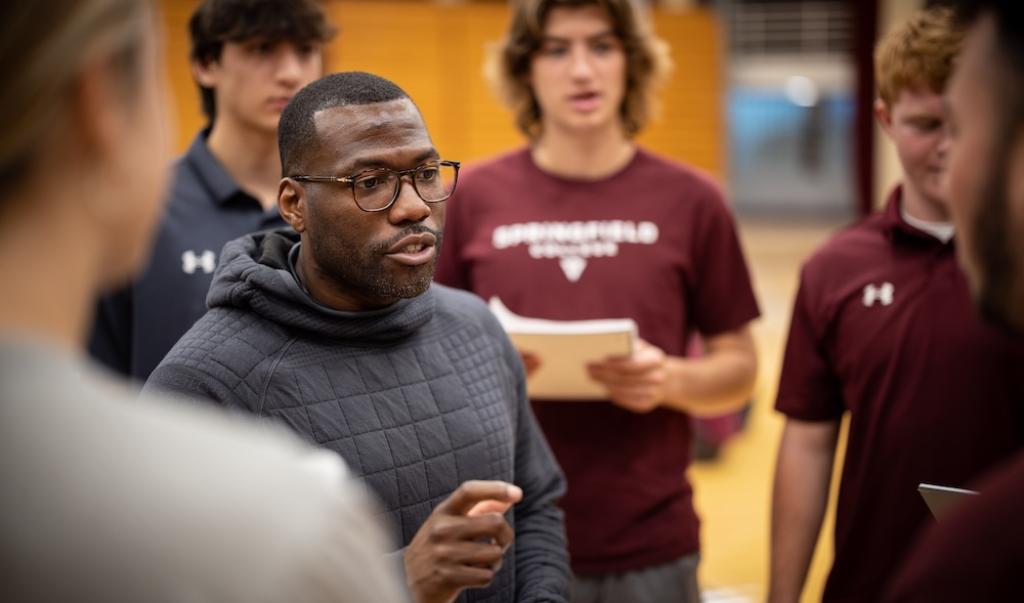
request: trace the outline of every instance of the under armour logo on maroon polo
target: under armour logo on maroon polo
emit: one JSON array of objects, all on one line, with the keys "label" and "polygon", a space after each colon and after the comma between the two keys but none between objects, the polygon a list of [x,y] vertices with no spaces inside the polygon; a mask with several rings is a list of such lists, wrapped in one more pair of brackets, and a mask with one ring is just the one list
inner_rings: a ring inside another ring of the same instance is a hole
[{"label": "under armour logo on maroon polo", "polygon": [[187,250],[181,255],[182,263],[182,269],[187,274],[194,274],[197,269],[202,269],[203,273],[208,274],[212,273],[216,266],[216,256],[214,252],[210,250],[204,250],[199,256],[192,250]]},{"label": "under armour logo on maroon polo", "polygon": [[880,287],[873,284],[869,284],[864,287],[863,294],[863,303],[865,307],[872,307],[876,302],[880,302],[884,306],[888,306],[893,303],[894,295],[894,285],[890,282],[884,282]]}]

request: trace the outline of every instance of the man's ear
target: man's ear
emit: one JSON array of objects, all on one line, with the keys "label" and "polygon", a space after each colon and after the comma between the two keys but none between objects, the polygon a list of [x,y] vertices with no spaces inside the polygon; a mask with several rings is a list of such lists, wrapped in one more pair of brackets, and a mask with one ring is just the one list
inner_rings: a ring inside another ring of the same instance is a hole
[{"label": "man's ear", "polygon": [[280,214],[295,231],[301,234],[305,229],[306,195],[305,191],[301,184],[290,178],[284,178],[279,182],[278,206]]},{"label": "man's ear", "polygon": [[892,123],[892,117],[890,108],[886,102],[880,98],[876,98],[873,107],[873,112],[878,123],[887,134],[891,135]]},{"label": "man's ear", "polygon": [[[84,67],[68,96],[70,144],[80,146],[75,156],[85,158],[82,167],[98,179],[116,179],[125,175],[134,165],[124,152],[123,141],[130,135],[131,117],[125,115],[138,108],[133,105],[133,97],[124,93],[125,85],[109,57],[89,61]],[[93,218],[105,224],[115,224],[119,215],[123,212],[122,199],[110,195],[88,194],[83,190],[80,206]]]},{"label": "man's ear", "polygon": [[200,85],[207,88],[215,88],[217,83],[219,71],[219,64],[216,60],[210,59],[206,60],[198,59],[193,59],[190,64],[193,76],[196,82]]},{"label": "man's ear", "polygon": [[123,88],[123,83],[117,81],[109,61],[93,60],[83,69],[70,97],[72,118],[81,143],[85,146],[86,156],[102,157],[114,150],[123,138],[125,120],[122,113],[130,109],[124,98],[115,92]]}]

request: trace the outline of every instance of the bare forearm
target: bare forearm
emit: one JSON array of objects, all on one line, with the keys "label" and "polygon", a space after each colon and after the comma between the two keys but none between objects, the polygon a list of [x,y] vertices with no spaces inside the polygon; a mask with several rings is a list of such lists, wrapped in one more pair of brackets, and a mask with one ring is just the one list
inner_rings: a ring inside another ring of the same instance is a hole
[{"label": "bare forearm", "polygon": [[633,412],[649,412],[659,407],[665,407],[696,415],[724,414],[741,406],[749,399],[756,374],[757,364],[753,340],[746,325],[736,330],[708,337],[706,343],[707,353],[703,358],[693,359],[667,356],[663,350],[641,339],[637,341],[632,356],[626,358],[616,357],[589,364],[587,368],[590,377],[607,388],[610,400],[615,404]]},{"label": "bare forearm", "polygon": [[834,453],[836,426],[830,423],[806,424],[788,422],[780,446],[776,469],[771,524],[771,549],[769,603],[796,603],[800,597],[821,527],[827,503]]},{"label": "bare forearm", "polygon": [[700,358],[689,358],[671,357],[666,360],[667,384],[664,405],[696,416],[722,414],[741,408],[749,399],[756,379],[757,361],[753,352],[744,350],[721,350]]}]

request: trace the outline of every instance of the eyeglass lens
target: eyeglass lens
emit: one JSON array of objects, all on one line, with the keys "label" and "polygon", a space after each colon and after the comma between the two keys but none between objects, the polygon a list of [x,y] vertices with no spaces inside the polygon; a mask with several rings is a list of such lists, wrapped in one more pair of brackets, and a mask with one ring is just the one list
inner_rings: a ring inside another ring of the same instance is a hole
[{"label": "eyeglass lens", "polygon": [[[399,178],[396,172],[383,169],[361,174],[353,183],[356,203],[365,210],[379,210],[389,205],[398,194]],[[455,183],[456,171],[454,166],[441,164],[421,166],[411,175],[415,190],[425,202],[438,202],[447,199]]]}]

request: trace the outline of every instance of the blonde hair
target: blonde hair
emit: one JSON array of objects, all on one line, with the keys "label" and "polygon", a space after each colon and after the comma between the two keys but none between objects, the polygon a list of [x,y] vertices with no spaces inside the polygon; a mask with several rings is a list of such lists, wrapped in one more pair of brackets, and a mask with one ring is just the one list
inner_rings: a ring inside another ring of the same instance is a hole
[{"label": "blonde hair", "polygon": [[876,47],[875,56],[876,77],[880,98],[890,107],[903,90],[926,89],[939,94],[943,92],[952,73],[955,59],[961,49],[966,32],[957,21],[953,9],[936,7],[918,11],[907,21],[897,27],[883,38]]},{"label": "blonde hair", "polygon": [[4,65],[4,92],[0,99],[0,186],[6,187],[17,182],[35,160],[41,140],[65,121],[68,94],[84,64],[102,53],[108,56],[122,74],[127,93],[135,89],[133,77],[137,72],[136,58],[144,37],[143,20],[151,11],[149,0],[47,0],[43,1],[14,1],[0,3],[0,65]]},{"label": "blonde hair", "polygon": [[655,91],[672,69],[667,43],[654,35],[646,15],[635,0],[513,0],[511,23],[506,37],[491,48],[485,70],[489,80],[504,103],[513,110],[517,127],[529,138],[540,136],[542,112],[528,80],[532,58],[541,46],[546,19],[552,9],[597,6],[603,9],[608,16],[615,34],[622,43],[626,57],[626,87],[620,115],[626,133],[632,137],[646,125],[655,109]]}]

